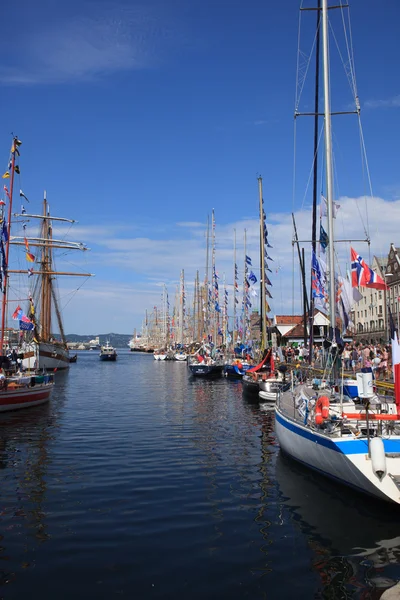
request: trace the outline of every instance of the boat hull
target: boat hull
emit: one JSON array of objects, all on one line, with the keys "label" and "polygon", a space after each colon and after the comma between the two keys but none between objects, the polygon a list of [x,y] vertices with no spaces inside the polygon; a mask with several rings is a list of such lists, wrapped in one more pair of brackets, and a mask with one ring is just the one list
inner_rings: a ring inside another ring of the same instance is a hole
[{"label": "boat hull", "polygon": [[251,378],[247,376],[243,376],[242,380],[243,392],[247,400],[255,402],[259,402],[259,381]]},{"label": "boat hull", "polygon": [[200,364],[196,365],[189,365],[190,372],[193,377],[200,377],[204,378],[219,377],[222,375],[222,369],[223,369],[222,365],[207,365]]},{"label": "boat hull", "polygon": [[251,366],[247,365],[242,365],[242,366],[241,370],[237,365],[231,364],[226,364],[224,367],[223,372],[224,376],[228,378],[235,379],[241,379],[246,372],[249,367]]},{"label": "boat hull", "polygon": [[383,441],[386,455],[387,473],[381,481],[373,471],[372,462],[368,456],[368,443],[365,437],[361,439],[344,437],[334,439],[301,425],[299,421],[290,418],[276,406],[275,411],[275,429],[278,441],[283,452],[299,462],[328,477],[357,490],[383,500],[400,504],[400,490],[396,480],[400,483],[400,436],[394,436]]},{"label": "boat hull", "polygon": [[[11,389],[10,386],[5,390],[0,390],[0,412],[4,412],[14,410],[32,407],[48,402],[50,398],[53,387],[53,382],[48,383],[33,385],[26,386],[28,387]],[[36,378],[32,377],[33,381]]]},{"label": "boat hull", "polygon": [[[60,370],[69,368],[70,362],[70,358],[68,348],[66,348],[61,345],[44,342],[40,342],[39,344],[30,344],[24,351],[24,358],[22,362],[23,366],[26,370],[45,370],[49,371]],[[37,361],[37,356],[39,357]]]},{"label": "boat hull", "polygon": [[101,354],[100,356],[100,360],[103,361],[116,361],[117,356],[115,353],[112,353],[108,354]]},{"label": "boat hull", "polygon": [[176,353],[175,355],[174,353],[174,359],[180,362],[183,362],[187,360],[187,355],[183,353],[184,354],[180,354]]},{"label": "boat hull", "polygon": [[260,399],[271,402],[275,402],[278,398],[281,393],[290,389],[290,382],[285,382],[274,379],[276,378],[264,381],[260,381],[259,386],[259,395]]}]

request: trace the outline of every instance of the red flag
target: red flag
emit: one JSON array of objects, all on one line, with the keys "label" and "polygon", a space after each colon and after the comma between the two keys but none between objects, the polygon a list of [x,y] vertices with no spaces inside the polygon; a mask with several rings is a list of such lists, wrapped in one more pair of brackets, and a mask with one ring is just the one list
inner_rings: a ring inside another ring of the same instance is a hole
[{"label": "red flag", "polygon": [[12,316],[12,319],[17,320],[21,317],[23,313],[22,312],[22,308],[18,305],[14,312]]},{"label": "red flag", "polygon": [[275,370],[274,358],[273,351],[271,351],[270,366],[271,374],[273,374]]},{"label": "red flag", "polygon": [[382,278],[370,268],[361,256],[351,247],[352,283],[352,287],[367,287],[385,291],[387,288],[386,284]]}]

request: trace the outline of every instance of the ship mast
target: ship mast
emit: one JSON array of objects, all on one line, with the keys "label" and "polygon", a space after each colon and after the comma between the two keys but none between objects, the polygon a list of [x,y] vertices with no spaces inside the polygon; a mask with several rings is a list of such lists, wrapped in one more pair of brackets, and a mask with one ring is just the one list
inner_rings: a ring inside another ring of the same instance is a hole
[{"label": "ship mast", "polygon": [[265,261],[264,242],[265,238],[264,231],[264,221],[263,200],[262,177],[258,177],[259,201],[260,225],[260,300],[261,334],[261,341],[260,348],[261,352],[266,348],[267,342],[266,315],[266,304],[265,281]]},{"label": "ship mast", "polygon": [[236,342],[236,289],[237,275],[236,252],[236,229],[234,229],[234,272],[233,295],[233,320],[232,335],[232,339],[233,349],[235,348]]},{"label": "ship mast", "polygon": [[328,0],[322,0],[322,27],[323,49],[324,96],[324,101],[325,143],[326,182],[328,232],[329,244],[328,248],[329,254],[329,272],[328,276],[329,280],[329,311],[330,321],[333,332],[335,331],[336,320],[335,307],[335,272],[334,249],[333,205],[333,180],[332,157],[332,144],[331,121],[329,69],[328,9]]},{"label": "ship mast", "polygon": [[6,321],[8,287],[8,267],[10,243],[11,221],[13,197],[13,193],[15,169],[15,157],[17,149],[17,146],[21,144],[17,137],[14,136],[11,149],[11,165],[9,197],[7,232],[7,238],[5,252],[5,262],[6,268],[3,273],[3,286],[2,309],[1,328],[0,347],[0,351],[3,356],[5,354],[4,341]]}]

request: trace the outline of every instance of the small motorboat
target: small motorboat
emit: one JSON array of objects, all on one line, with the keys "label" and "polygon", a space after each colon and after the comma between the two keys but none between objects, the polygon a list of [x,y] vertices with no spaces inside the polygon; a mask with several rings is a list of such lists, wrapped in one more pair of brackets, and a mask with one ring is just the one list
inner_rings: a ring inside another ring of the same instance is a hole
[{"label": "small motorboat", "polygon": [[197,377],[201,377],[205,378],[210,377],[217,377],[221,376],[223,368],[223,364],[217,362],[213,360],[205,360],[201,361],[191,362],[188,365],[192,376]]},{"label": "small motorboat", "polygon": [[101,346],[100,351],[100,360],[105,361],[116,361],[117,355],[116,349],[112,347],[108,341],[107,342],[104,346]]},{"label": "small motorboat", "polygon": [[248,362],[243,362],[238,359],[231,362],[225,363],[223,370],[223,375],[228,378],[235,379],[241,379],[246,372],[251,366]]},{"label": "small motorboat", "polygon": [[77,361],[77,354],[75,354],[69,357],[69,362],[72,363],[76,363]]},{"label": "small motorboat", "polygon": [[289,390],[291,384],[290,381],[286,380],[287,365],[280,365],[273,376],[268,377],[264,373],[259,382],[259,398],[265,401],[275,402],[281,392]]}]

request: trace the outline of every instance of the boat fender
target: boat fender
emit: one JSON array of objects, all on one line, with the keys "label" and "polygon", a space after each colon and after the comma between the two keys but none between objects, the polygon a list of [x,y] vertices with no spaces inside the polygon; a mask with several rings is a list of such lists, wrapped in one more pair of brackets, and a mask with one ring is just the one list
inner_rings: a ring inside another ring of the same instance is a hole
[{"label": "boat fender", "polygon": [[384,445],[382,438],[378,437],[373,437],[370,442],[370,449],[372,465],[373,472],[374,472],[380,481],[381,481],[386,474],[386,461]]},{"label": "boat fender", "polygon": [[320,396],[317,400],[315,407],[315,425],[322,425],[324,421],[328,418],[329,414],[329,398],[326,396]]}]

